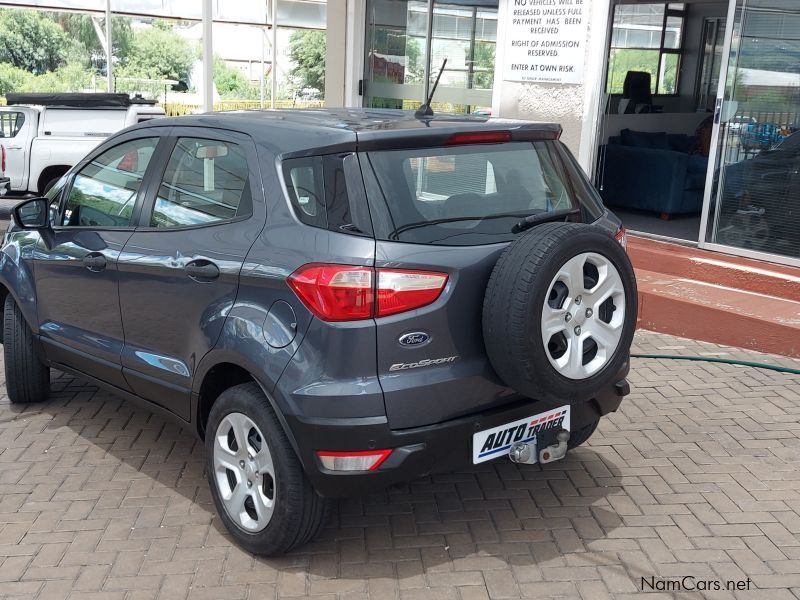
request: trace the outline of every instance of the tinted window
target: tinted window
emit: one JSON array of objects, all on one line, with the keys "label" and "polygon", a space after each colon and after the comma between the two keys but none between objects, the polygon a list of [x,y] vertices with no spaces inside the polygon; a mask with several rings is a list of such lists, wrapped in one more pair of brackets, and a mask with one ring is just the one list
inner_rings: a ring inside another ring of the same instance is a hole
[{"label": "tinted window", "polygon": [[25,116],[24,113],[15,111],[0,111],[0,138],[13,138],[19,133],[25,120]]},{"label": "tinted window", "polygon": [[358,185],[357,181],[348,182],[345,172],[344,162],[348,157],[355,160],[354,154],[320,156],[286,160],[283,165],[284,176],[288,196],[296,215],[300,221],[312,226],[338,231],[361,231],[357,228],[353,228],[353,219],[351,215],[351,185]]},{"label": "tinted window", "polygon": [[226,142],[193,138],[180,138],[174,148],[163,177],[150,222],[151,227],[176,227],[208,224],[250,214],[252,207],[249,182],[249,171],[245,151],[237,144]]},{"label": "tinted window", "polygon": [[310,157],[298,159],[291,159],[284,162],[284,177],[288,195],[296,215],[300,221],[309,225],[323,228],[327,228],[327,221],[324,191],[323,162],[322,157]]},{"label": "tinted window", "polygon": [[129,226],[137,196],[147,167],[158,142],[158,138],[144,138],[123,143],[101,154],[78,172],[69,193],[64,216],[64,226],[120,227]]},{"label": "tinted window", "polygon": [[390,217],[384,221],[390,225],[375,233],[383,239],[449,245],[486,244],[512,239],[512,226],[522,217],[543,212],[575,208],[579,206],[554,145],[547,142],[517,142],[498,145],[475,145],[456,147],[380,151],[367,154],[383,195],[383,209]]}]

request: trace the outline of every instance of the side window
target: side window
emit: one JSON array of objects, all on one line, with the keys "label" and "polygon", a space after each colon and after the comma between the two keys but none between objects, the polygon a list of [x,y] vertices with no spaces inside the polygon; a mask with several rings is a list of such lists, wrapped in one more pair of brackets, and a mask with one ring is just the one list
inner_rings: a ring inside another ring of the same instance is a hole
[{"label": "side window", "polygon": [[148,164],[160,138],[143,138],[120,144],[98,156],[76,174],[68,197],[64,214],[64,226],[125,227],[130,225],[134,206]]},{"label": "side window", "polygon": [[238,144],[227,142],[194,138],[180,138],[177,143],[168,162],[156,200],[150,222],[151,227],[165,228],[207,224],[252,214],[252,203],[249,181],[249,168],[244,150]]},{"label": "side window", "polygon": [[309,158],[289,159],[283,163],[284,178],[290,202],[298,219],[305,224],[321,228],[327,228],[327,222],[322,157],[307,157]]},{"label": "side window", "polygon": [[283,164],[284,179],[288,196],[295,214],[301,222],[311,226],[336,231],[353,231],[353,219],[351,208],[352,195],[350,187],[359,183],[348,181],[344,165],[347,155],[327,155],[286,160]]},{"label": "side window", "polygon": [[13,111],[2,111],[0,114],[0,138],[14,138],[22,128],[25,121],[25,115],[23,112]]}]

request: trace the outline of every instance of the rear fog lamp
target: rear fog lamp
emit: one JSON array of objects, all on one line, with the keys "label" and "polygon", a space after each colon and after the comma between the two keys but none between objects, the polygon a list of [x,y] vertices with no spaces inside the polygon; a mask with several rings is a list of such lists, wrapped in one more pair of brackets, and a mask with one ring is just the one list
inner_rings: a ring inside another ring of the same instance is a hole
[{"label": "rear fog lamp", "polygon": [[353,452],[331,451],[318,451],[317,454],[323,467],[328,470],[335,471],[375,471],[388,457],[392,452],[391,448],[382,450],[376,450]]}]

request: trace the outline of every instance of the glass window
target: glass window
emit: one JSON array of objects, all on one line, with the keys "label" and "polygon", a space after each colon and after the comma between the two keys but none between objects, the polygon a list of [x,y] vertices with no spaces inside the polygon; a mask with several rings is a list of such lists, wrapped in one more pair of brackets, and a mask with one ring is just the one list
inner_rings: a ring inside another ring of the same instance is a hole
[{"label": "glass window", "polygon": [[327,220],[324,193],[322,157],[309,157],[298,159],[292,159],[285,161],[283,166],[285,182],[289,198],[297,218],[305,224],[322,228],[327,228]]},{"label": "glass window", "polygon": [[243,149],[237,144],[222,141],[193,138],[180,138],[176,144],[165,171],[150,221],[152,227],[173,227],[202,225],[249,215],[252,210],[247,159]]},{"label": "glass window", "polygon": [[301,222],[316,227],[339,231],[356,231],[351,214],[351,185],[357,185],[361,182],[347,182],[344,166],[344,161],[348,155],[325,155],[327,156],[290,159],[284,162],[283,169],[287,193],[295,214]]},{"label": "glass window", "polygon": [[495,146],[486,145],[423,149],[375,151],[367,154],[385,199],[383,211],[388,211],[391,230],[375,232],[380,239],[447,245],[471,245],[501,242],[513,239],[512,228],[521,218],[533,214],[581,207],[581,199],[576,198],[569,182],[570,177],[556,153],[556,147],[548,142],[517,142]]},{"label": "glass window", "polygon": [[651,76],[651,93],[656,94],[678,94],[678,81],[685,16],[685,4],[624,4],[615,6],[608,66],[607,93],[621,94],[626,76],[629,71],[648,72]]},{"label": "glass window", "polygon": [[134,206],[145,172],[160,138],[144,138],[123,143],[105,152],[93,160],[77,174],[70,190],[64,215],[64,226],[103,227],[124,227],[130,225]]},{"label": "glass window", "polygon": [[15,111],[0,111],[0,138],[13,138],[20,132],[25,121],[25,116],[23,112]]}]

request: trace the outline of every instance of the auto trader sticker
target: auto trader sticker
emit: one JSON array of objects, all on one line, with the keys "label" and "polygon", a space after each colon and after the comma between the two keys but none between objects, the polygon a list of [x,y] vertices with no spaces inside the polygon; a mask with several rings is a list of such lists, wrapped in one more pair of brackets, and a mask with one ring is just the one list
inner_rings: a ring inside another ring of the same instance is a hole
[{"label": "auto trader sticker", "polygon": [[521,442],[529,442],[535,439],[537,434],[543,431],[563,429],[570,430],[570,409],[569,404],[540,414],[525,418],[490,429],[473,434],[473,465],[507,454],[514,443]]}]

